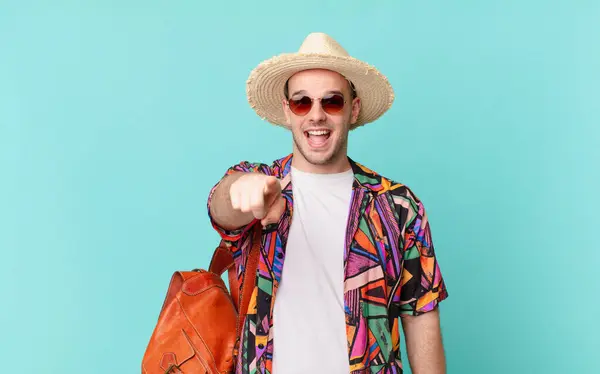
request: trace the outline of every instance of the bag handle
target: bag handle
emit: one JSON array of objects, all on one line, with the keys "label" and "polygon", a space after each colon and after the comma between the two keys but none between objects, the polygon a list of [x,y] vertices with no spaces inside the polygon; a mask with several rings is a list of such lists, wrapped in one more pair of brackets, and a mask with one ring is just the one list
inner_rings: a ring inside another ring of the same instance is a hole
[{"label": "bag handle", "polygon": [[241,298],[240,300],[240,289],[238,279],[235,270],[233,256],[230,249],[225,244],[223,240],[213,254],[209,268],[210,271],[221,276],[226,269],[228,272],[228,277],[231,295],[238,313],[238,319],[237,336],[239,336],[256,282],[256,274],[262,239],[262,231],[260,225],[255,225],[254,234],[245,270],[242,283]]},{"label": "bag handle", "polygon": [[226,246],[223,240],[215,250],[209,266],[209,271],[218,275],[221,276],[226,269],[228,272],[228,277],[230,292],[235,308],[239,310],[239,287],[237,277],[235,270],[233,257],[230,249]]}]

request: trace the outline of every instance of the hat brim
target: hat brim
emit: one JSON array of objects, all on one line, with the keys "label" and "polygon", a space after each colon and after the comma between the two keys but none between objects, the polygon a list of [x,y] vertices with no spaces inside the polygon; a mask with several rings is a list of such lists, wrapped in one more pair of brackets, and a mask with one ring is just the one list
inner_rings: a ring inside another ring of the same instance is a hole
[{"label": "hat brim", "polygon": [[361,100],[361,108],[356,123],[352,124],[351,129],[373,122],[382,116],[391,106],[394,100],[394,92],[387,78],[374,67],[353,57],[324,55],[324,54],[289,53],[276,56],[262,62],[251,73],[247,81],[246,90],[248,102],[260,117],[273,124],[288,128],[282,104],[285,98],[283,89],[289,78],[297,72],[310,69],[323,69],[335,71],[342,75],[352,82]]}]

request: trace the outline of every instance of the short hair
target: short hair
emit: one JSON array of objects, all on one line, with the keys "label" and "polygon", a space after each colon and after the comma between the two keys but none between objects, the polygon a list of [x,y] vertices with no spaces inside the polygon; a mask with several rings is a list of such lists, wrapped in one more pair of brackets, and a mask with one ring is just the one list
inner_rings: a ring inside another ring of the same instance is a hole
[{"label": "short hair", "polygon": [[[357,93],[354,85],[349,79],[345,78],[349,85],[349,89],[351,93],[351,98],[352,100],[357,97]],[[284,89],[284,95],[286,99],[289,99],[289,79],[285,82]]]}]

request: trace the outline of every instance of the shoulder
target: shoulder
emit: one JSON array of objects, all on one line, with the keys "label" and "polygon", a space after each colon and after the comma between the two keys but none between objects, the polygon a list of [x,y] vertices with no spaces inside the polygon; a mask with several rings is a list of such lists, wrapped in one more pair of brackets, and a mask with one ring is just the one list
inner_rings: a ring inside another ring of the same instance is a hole
[{"label": "shoulder", "polygon": [[278,179],[282,177],[288,172],[291,160],[291,158],[288,154],[288,156],[269,162],[244,160],[230,167],[227,174],[234,172],[257,172],[278,177]]},{"label": "shoulder", "polygon": [[355,163],[355,173],[359,182],[364,186],[370,190],[377,196],[386,200],[392,205],[401,223],[408,223],[410,217],[414,217],[424,210],[422,202],[413,189],[401,181],[383,175],[359,163]]}]

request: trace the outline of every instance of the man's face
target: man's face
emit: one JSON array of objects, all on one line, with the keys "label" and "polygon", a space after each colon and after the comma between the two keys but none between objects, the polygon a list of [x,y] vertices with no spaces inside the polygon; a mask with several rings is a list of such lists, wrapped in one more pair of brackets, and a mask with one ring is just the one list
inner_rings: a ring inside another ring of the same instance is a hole
[{"label": "man's face", "polygon": [[[312,106],[306,114],[298,114],[291,110],[286,100],[283,104],[287,121],[292,131],[295,149],[310,165],[318,167],[334,164],[346,158],[349,128],[357,119],[360,107],[360,100],[356,97],[353,101],[349,83],[345,78],[338,73],[326,70],[307,70],[298,73],[291,77],[288,86],[288,94],[290,99],[297,100],[304,96],[304,103],[309,98],[313,99]],[[331,97],[336,94],[342,96],[344,101],[343,107],[339,113],[327,112],[320,99]]]}]

